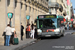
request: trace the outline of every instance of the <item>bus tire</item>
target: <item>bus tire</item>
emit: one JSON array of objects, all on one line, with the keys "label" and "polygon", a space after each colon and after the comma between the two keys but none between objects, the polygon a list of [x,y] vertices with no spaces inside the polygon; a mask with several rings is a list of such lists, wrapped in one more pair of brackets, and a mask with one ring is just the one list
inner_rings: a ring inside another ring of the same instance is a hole
[{"label": "bus tire", "polygon": [[61,36],[58,36],[59,39]]},{"label": "bus tire", "polygon": [[42,38],[39,36],[38,35],[37,40]]},{"label": "bus tire", "polygon": [[64,34],[60,35],[63,37],[64,37]]}]

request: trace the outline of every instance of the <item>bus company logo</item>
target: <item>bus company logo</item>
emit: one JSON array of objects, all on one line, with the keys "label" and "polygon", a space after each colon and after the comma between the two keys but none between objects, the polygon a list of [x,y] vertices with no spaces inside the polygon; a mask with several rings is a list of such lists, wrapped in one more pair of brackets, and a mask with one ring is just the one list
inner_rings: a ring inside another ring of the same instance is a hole
[{"label": "bus company logo", "polygon": [[39,18],[44,18],[44,16],[39,16]]}]

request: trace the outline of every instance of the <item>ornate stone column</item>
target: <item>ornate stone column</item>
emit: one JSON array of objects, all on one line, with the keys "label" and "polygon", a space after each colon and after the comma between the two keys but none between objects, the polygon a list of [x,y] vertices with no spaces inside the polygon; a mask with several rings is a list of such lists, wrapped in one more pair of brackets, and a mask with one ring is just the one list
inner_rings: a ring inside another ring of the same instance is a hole
[{"label": "ornate stone column", "polygon": [[36,14],[36,8],[35,10],[35,15],[34,20],[35,22]]},{"label": "ornate stone column", "polygon": [[40,9],[38,7],[38,15],[40,15]]},{"label": "ornate stone column", "polygon": [[[24,31],[23,29],[24,35],[25,35],[26,31],[25,32],[26,28],[26,11],[25,6],[25,2],[26,1],[22,0],[22,4],[21,15],[21,22],[24,27]],[[24,36],[24,37],[25,37],[25,36]]]},{"label": "ornate stone column", "polygon": [[[30,16],[29,6],[27,3],[27,8],[26,15],[27,17],[27,15]],[[29,22],[30,24],[30,20],[29,18]],[[31,18],[32,17],[30,17],[30,18]],[[28,21],[28,20],[27,19],[27,21]]]},{"label": "ornate stone column", "polygon": [[32,16],[34,15],[33,12],[33,8],[31,6],[31,14],[30,12],[31,17],[30,19],[32,22],[34,17]]},{"label": "ornate stone column", "polygon": [[[1,0],[0,3],[0,45],[2,45],[3,47],[4,43],[4,36],[2,36],[3,32],[6,27],[7,23],[7,0]],[[0,48],[0,50],[1,50],[1,49]]]},{"label": "ornate stone column", "polygon": [[36,20],[38,15],[38,10],[36,10]]},{"label": "ornate stone column", "polygon": [[[34,10],[33,21],[35,18],[35,10],[36,12],[35,8]],[[34,21],[33,22],[34,24]]]},{"label": "ornate stone column", "polygon": [[27,5],[27,15],[29,15],[29,5]]},{"label": "ornate stone column", "polygon": [[[15,26],[15,17],[14,12],[15,14],[15,8],[14,10],[15,4],[14,6],[15,2],[14,0],[10,0],[10,6],[9,4],[7,13],[10,13],[8,12],[13,13],[13,18],[11,18],[11,26]],[[8,17],[8,24],[10,20]]]},{"label": "ornate stone column", "polygon": [[38,17],[38,13],[39,13],[37,8],[37,15]]},{"label": "ornate stone column", "polygon": [[17,0],[17,6],[15,10],[15,25],[17,36],[20,40],[21,37],[20,34],[21,36],[20,32],[21,34],[21,0]]},{"label": "ornate stone column", "polygon": [[38,13],[36,8],[36,15],[35,19],[37,19],[37,15],[38,17],[37,13]]}]

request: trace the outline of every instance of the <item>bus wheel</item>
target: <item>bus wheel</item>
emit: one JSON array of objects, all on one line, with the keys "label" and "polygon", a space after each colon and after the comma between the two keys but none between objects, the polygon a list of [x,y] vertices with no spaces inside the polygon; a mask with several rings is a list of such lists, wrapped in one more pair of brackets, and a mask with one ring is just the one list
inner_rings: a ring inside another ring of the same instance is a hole
[{"label": "bus wheel", "polygon": [[42,40],[44,40],[44,37],[39,38]]},{"label": "bus wheel", "polygon": [[42,38],[39,36],[38,35],[37,40]]},{"label": "bus wheel", "polygon": [[59,39],[61,36],[58,36]]},{"label": "bus wheel", "polygon": [[64,35],[65,34],[60,35],[63,37]]}]

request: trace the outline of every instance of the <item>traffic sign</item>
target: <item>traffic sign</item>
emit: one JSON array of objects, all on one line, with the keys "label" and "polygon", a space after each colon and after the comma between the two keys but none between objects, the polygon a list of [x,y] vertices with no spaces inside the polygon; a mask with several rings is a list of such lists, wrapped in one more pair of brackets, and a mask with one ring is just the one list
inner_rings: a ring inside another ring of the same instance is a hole
[{"label": "traffic sign", "polygon": [[26,19],[29,20],[30,18],[29,14],[28,16],[27,14]]},{"label": "traffic sign", "polygon": [[8,13],[7,16],[8,14],[8,18],[12,18],[13,17],[13,13]]}]

